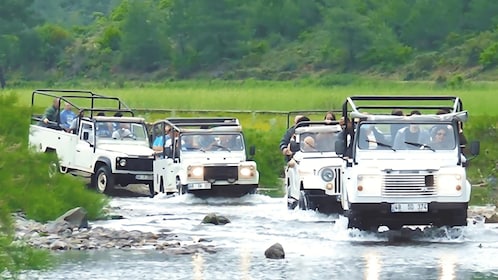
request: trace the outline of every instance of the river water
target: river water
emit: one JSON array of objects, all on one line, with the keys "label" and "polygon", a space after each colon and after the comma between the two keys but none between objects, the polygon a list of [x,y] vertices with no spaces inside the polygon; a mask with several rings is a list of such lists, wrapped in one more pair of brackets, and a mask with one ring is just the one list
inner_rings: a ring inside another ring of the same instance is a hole
[{"label": "river water", "polygon": [[[347,229],[347,218],[335,215],[325,215],[311,211],[287,210],[285,199],[256,194],[237,199],[214,199],[202,200],[189,195],[170,197],[159,195],[153,198],[113,198],[111,204],[116,214],[122,215],[127,219],[94,222],[90,225],[117,229],[149,231],[155,232],[170,230],[178,235],[182,242],[193,242],[203,237],[203,243],[215,246],[216,253],[199,253],[192,255],[178,255],[152,249],[109,250],[57,253],[58,265],[47,271],[28,271],[21,278],[28,279],[301,279],[498,279],[498,225],[478,221],[466,227],[449,229],[425,229],[421,231],[390,232],[380,228],[380,233],[370,233]],[[285,251],[285,259],[275,260],[265,258],[264,251],[276,242],[281,243]],[[229,224],[216,226],[200,223],[205,215],[213,212],[231,219]]]}]

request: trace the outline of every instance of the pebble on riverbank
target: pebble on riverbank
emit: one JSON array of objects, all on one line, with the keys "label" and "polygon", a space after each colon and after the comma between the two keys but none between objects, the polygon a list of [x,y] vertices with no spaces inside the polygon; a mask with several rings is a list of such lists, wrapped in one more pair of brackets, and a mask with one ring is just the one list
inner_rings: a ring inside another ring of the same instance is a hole
[{"label": "pebble on riverbank", "polygon": [[64,215],[60,217],[55,221],[44,224],[29,220],[21,213],[14,214],[16,229],[15,243],[20,244],[26,244],[35,248],[53,250],[88,250],[111,249],[153,249],[175,254],[193,254],[199,252],[215,253],[216,250],[213,245],[207,245],[197,242],[180,242],[176,234],[165,231],[159,233],[143,232],[136,230],[127,231],[125,230],[116,230],[99,227],[91,228],[87,223],[87,227],[80,227],[80,221],[86,222],[86,215],[80,215],[83,211],[80,212],[74,209],[69,212],[81,219],[65,219]]}]

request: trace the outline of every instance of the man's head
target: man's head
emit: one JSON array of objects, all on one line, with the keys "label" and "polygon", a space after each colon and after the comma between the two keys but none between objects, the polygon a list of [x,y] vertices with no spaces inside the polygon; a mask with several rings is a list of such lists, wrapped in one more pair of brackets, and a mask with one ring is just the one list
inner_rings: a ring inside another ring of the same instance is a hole
[{"label": "man's head", "polygon": [[297,124],[299,120],[299,119],[303,117],[303,115],[296,115],[294,119],[294,124]]},{"label": "man's head", "polygon": [[70,103],[66,102],[64,106],[64,110],[65,110],[69,111],[72,110],[72,105]]},{"label": "man's head", "polygon": [[403,116],[403,111],[400,109],[393,109],[391,113],[391,115],[398,116]]},{"label": "man's head", "polygon": [[311,136],[306,136],[303,141],[304,143],[304,147],[303,147],[305,151],[307,151],[315,149],[315,141],[313,137]]},{"label": "man's head", "polygon": [[54,98],[53,103],[53,107],[55,108],[59,108],[60,106],[60,98]]}]

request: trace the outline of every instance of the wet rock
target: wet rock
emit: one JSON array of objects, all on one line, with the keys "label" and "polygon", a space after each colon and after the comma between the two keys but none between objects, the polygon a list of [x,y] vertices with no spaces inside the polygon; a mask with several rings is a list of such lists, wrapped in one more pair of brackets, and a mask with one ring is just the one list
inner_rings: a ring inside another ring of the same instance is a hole
[{"label": "wet rock", "polygon": [[267,249],[266,249],[264,253],[266,258],[273,259],[284,259],[285,257],[284,249],[280,243],[275,243]]},{"label": "wet rock", "polygon": [[498,214],[494,214],[488,218],[486,216],[485,220],[485,223],[498,223]]},{"label": "wet rock", "polygon": [[56,240],[50,244],[49,248],[52,250],[64,250],[68,249],[68,246],[66,242],[60,240]]},{"label": "wet rock", "polygon": [[63,221],[64,221],[68,222],[71,227],[84,228],[88,228],[88,226],[87,211],[82,207],[78,207],[68,211],[57,219],[56,222]]},{"label": "wet rock", "polygon": [[[137,230],[117,230],[101,227],[89,228],[80,228],[76,223],[72,224],[64,219],[60,219],[46,224],[31,221],[20,215],[14,215],[16,228],[16,234],[14,242],[28,245],[35,248],[51,250],[95,250],[116,248],[121,249],[141,248],[145,249],[149,248],[169,252],[176,254],[192,254],[203,251],[212,253],[217,251],[213,247],[198,243],[193,245],[191,241],[179,240],[179,237],[168,230],[163,230],[158,233],[150,232],[144,232]],[[190,236],[189,240],[193,240]]]},{"label": "wet rock", "polygon": [[217,225],[223,225],[231,222],[229,219],[223,216],[219,216],[214,213],[209,213],[211,214],[206,215],[202,221],[202,223],[206,224],[207,223]]}]

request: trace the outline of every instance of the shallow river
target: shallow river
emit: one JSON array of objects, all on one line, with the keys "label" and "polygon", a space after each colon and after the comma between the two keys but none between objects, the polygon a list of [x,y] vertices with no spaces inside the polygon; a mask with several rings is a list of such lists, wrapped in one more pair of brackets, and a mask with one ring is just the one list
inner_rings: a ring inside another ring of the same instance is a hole
[{"label": "shallow river", "polygon": [[[467,227],[452,229],[425,229],[422,233],[414,231],[402,236],[388,232],[370,233],[347,229],[347,218],[316,213],[311,211],[286,210],[286,200],[262,195],[251,195],[238,199],[216,199],[202,200],[189,195],[169,198],[159,195],[154,198],[113,198],[111,204],[117,213],[127,219],[96,222],[90,225],[129,230],[134,229],[157,232],[168,228],[186,242],[203,238],[205,243],[216,247],[217,253],[200,253],[193,255],[177,255],[151,249],[129,250],[107,250],[83,252],[66,252],[57,254],[60,264],[52,270],[28,272],[21,276],[25,279],[333,279],[498,279],[498,224],[485,224],[478,222]],[[282,245],[286,254],[285,259],[277,260],[266,259],[263,252],[277,241]],[[226,225],[206,225],[200,223],[204,216],[212,212],[225,216],[232,221]]]}]

